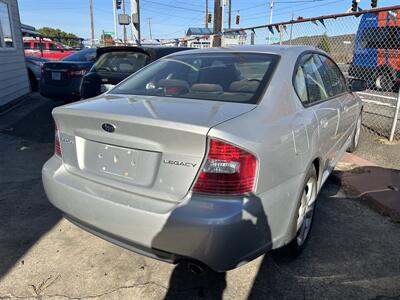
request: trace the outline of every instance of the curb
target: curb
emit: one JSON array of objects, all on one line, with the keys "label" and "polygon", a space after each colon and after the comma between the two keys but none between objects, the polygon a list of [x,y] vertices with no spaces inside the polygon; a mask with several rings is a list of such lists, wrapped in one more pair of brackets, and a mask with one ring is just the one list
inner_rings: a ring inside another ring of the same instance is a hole
[{"label": "curb", "polygon": [[353,154],[346,153],[331,175],[331,179],[342,187],[345,192],[350,196],[359,198],[365,202],[368,206],[380,214],[389,217],[393,222],[400,223],[400,170],[388,169],[380,167],[373,163],[363,159]]}]

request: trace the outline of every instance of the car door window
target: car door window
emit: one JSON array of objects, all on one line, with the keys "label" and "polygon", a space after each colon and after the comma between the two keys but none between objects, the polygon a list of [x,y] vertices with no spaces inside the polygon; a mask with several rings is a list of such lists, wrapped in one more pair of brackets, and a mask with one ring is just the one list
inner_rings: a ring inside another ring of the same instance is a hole
[{"label": "car door window", "polygon": [[307,104],[308,102],[307,88],[306,84],[306,80],[302,66],[298,66],[297,70],[296,71],[294,82],[294,86],[299,98],[303,104]]},{"label": "car door window", "polygon": [[49,43],[49,49],[52,50],[62,50],[61,47],[60,48],[57,44]]},{"label": "car door window", "polygon": [[325,67],[326,71],[330,84],[331,88],[328,91],[330,97],[335,96],[347,92],[347,88],[346,81],[342,73],[335,63],[329,58],[323,55],[318,55],[318,56],[322,63]]},{"label": "car door window", "polygon": [[44,43],[35,42],[34,45],[34,49],[37,50],[43,49],[44,51],[46,48],[46,44]]},{"label": "car door window", "polygon": [[[317,56],[311,54],[307,54],[303,56],[298,67],[302,70],[297,69],[295,76],[295,87],[296,91],[300,98],[303,103],[311,104],[315,102],[321,101],[330,98],[329,93],[330,85],[327,73],[322,63]],[[307,91],[307,98],[305,98],[304,83]]]}]

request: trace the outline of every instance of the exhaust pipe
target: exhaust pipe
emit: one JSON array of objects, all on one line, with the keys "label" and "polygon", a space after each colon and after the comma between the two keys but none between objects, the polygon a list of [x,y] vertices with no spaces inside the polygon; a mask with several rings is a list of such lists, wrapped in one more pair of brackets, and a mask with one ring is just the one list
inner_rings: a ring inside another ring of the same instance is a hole
[{"label": "exhaust pipe", "polygon": [[193,273],[197,275],[202,275],[204,274],[206,270],[201,266],[197,264],[191,262],[187,264],[188,269]]}]

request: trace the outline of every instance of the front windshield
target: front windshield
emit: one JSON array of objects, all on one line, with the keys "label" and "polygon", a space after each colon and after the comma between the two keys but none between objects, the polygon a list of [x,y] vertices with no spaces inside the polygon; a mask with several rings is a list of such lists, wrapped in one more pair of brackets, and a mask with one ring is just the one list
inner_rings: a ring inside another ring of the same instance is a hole
[{"label": "front windshield", "polygon": [[269,54],[230,52],[212,53],[179,54],[163,58],[159,60],[133,75],[116,87],[109,93],[121,94],[142,95],[200,99],[235,102],[256,103],[269,81],[279,59],[277,55]]},{"label": "front windshield", "polygon": [[96,63],[93,67],[94,71],[100,72],[125,73],[133,73],[145,66],[148,60],[149,56],[145,54],[140,52],[126,51],[111,51],[113,52],[108,52],[100,56],[100,57]]},{"label": "front windshield", "polygon": [[96,56],[96,49],[94,48],[88,48],[76,52],[70,55],[63,58],[62,60],[65,61],[94,61],[94,60]]}]

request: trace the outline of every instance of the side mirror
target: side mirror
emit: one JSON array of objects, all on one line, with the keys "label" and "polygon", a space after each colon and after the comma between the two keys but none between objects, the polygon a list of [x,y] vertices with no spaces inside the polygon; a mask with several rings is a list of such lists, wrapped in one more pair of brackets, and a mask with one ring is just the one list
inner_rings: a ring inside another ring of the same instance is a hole
[{"label": "side mirror", "polygon": [[350,83],[349,85],[350,91],[355,92],[363,91],[367,89],[367,82],[365,80],[361,79],[350,79]]}]

